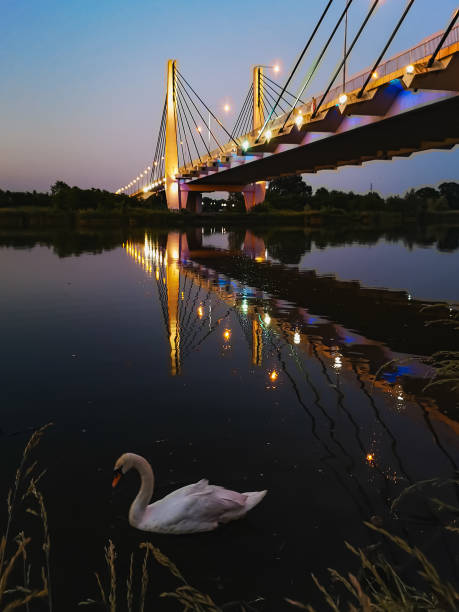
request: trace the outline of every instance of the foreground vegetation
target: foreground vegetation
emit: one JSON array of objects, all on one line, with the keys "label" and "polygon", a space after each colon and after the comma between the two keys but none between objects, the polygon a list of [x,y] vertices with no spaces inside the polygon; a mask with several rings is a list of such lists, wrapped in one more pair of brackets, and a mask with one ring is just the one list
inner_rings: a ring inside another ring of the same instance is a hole
[{"label": "foreground vegetation", "polygon": [[[45,501],[38,485],[46,472],[39,469],[37,460],[33,460],[33,454],[49,424],[34,432],[26,446],[12,486],[7,497],[7,519],[0,545],[0,608],[5,612],[17,609],[32,610],[34,602],[42,601],[50,612],[55,608],[51,578],[51,542]],[[344,575],[332,569],[328,569],[335,586],[324,587],[313,574],[312,579],[323,595],[324,604],[336,612],[343,610],[369,612],[412,612],[423,610],[453,612],[459,607],[459,593],[453,585],[442,580],[434,566],[420,549],[409,544],[403,539],[372,523],[365,523],[367,527],[380,535],[418,565],[418,575],[413,584],[407,582],[400,572],[380,553],[369,552],[346,543],[347,548],[359,559],[358,572]],[[120,574],[115,543],[110,539],[105,549],[106,570],[95,574],[95,596],[81,599],[79,606],[94,606],[111,612],[136,610],[140,612],[151,609],[150,574],[152,560],[164,567],[175,581],[175,589],[160,593],[159,597],[173,599],[181,610],[196,612],[217,612],[231,609],[246,612],[257,610],[256,603],[232,602],[228,604],[217,605],[210,596],[190,585],[177,566],[155,546],[146,540],[139,545],[140,561],[136,552],[130,553],[127,575]],[[12,536],[13,517],[18,522],[17,514],[24,504],[28,513],[38,519],[42,534],[42,541],[39,545],[22,531]],[[444,529],[454,538],[459,534],[457,523],[459,508],[447,504],[439,498],[430,499],[439,509],[448,511],[448,520],[443,522]],[[437,490],[447,484],[458,486],[459,480],[440,481],[432,480],[415,484],[404,491],[392,504],[391,510],[395,512],[402,500],[413,492],[429,486]],[[293,608],[314,611],[313,606],[286,597],[285,601]],[[32,564],[40,557],[39,569]]]}]

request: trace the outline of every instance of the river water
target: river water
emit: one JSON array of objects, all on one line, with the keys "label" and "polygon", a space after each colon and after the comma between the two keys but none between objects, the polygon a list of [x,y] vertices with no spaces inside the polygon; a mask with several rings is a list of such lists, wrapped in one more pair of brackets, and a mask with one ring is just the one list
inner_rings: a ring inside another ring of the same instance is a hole
[{"label": "river water", "polygon": [[[448,480],[456,475],[459,458],[459,398],[441,387],[422,390],[434,372],[421,358],[438,350],[459,348],[458,335],[450,326],[427,324],[434,318],[448,318],[459,303],[459,230],[419,227],[392,232],[285,229],[250,230],[218,226],[210,229],[192,228],[185,232],[152,230],[5,232],[0,236],[0,328],[1,346],[0,495],[5,498],[31,430],[52,421],[34,455],[46,472],[39,484],[48,506],[53,588],[56,610],[73,610],[86,597],[99,599],[94,571],[105,577],[104,546],[110,538],[118,548],[119,596],[121,600],[130,552],[135,552],[135,576],[141,575],[139,543],[149,540],[176,563],[189,582],[219,603],[245,601],[256,610],[289,610],[285,596],[324,608],[323,600],[310,579],[311,571],[328,584],[326,567],[355,572],[358,564],[343,542],[383,552],[409,577],[417,569],[363,522],[371,520],[419,545],[435,560],[444,576],[453,580],[459,569],[457,546],[442,526],[443,517],[430,503],[431,491],[416,487],[391,511],[391,504],[406,488],[426,479]],[[155,498],[202,478],[238,491],[269,490],[266,499],[245,518],[213,533],[174,537],[140,533],[129,526],[126,513],[139,485],[135,474],[128,474],[114,492],[110,486],[114,461],[125,451],[140,453],[152,463],[156,478]],[[163,568],[151,563],[150,609],[180,610],[173,600],[157,599],[158,593],[179,586]],[[37,545],[41,538],[38,519],[24,512],[28,499],[17,511],[14,528],[31,534]],[[449,503],[457,501],[455,488],[445,485],[440,492]],[[423,309],[424,304],[443,303],[441,309]],[[42,563],[35,547],[35,564]]]}]

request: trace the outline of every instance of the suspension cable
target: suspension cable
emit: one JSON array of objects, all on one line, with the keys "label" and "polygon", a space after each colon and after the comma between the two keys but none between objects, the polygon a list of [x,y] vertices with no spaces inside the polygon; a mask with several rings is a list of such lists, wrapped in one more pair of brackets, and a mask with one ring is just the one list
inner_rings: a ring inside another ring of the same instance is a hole
[{"label": "suspension cable", "polygon": [[[281,96],[279,96],[279,100],[283,94],[290,82],[309,47],[318,30],[330,7],[334,0],[329,0],[323,12],[303,50],[299,57],[284,86],[282,92]],[[256,141],[257,143],[261,136],[275,109],[276,105],[272,109],[271,114],[266,120]],[[352,0],[348,3],[352,2]]]},{"label": "suspension cable", "polygon": [[[188,128],[190,134],[193,141],[194,146],[196,150],[197,156],[202,164],[202,160],[200,156],[199,151],[194,138],[194,133],[192,129],[191,129],[188,121],[188,117],[186,113],[183,109],[183,106],[181,98],[182,98],[181,92],[179,90],[179,94],[177,98],[178,101],[182,112],[185,118]],[[192,164],[192,158],[191,160],[190,164],[191,162]]]},{"label": "suspension cable", "polygon": [[237,146],[237,144],[232,138],[230,133],[229,133],[221,122],[214,114],[211,110],[200,97],[192,87],[181,73],[180,73],[177,68],[177,73],[180,79],[184,81],[185,83],[191,90],[197,98],[206,109],[217,122],[220,126],[225,132],[235,143]]},{"label": "suspension cable", "polygon": [[311,117],[314,118],[317,114],[326,97],[335,81],[344,64],[347,60],[361,34],[369,20],[380,0],[374,0],[374,1],[369,11],[350,46],[328,86],[315,110],[314,111]]},{"label": "suspension cable", "polygon": [[301,90],[295,102],[285,120],[280,131],[283,131],[287,122],[296,106],[297,102],[307,86],[308,86],[328,48],[334,37],[341,23],[347,14],[351,4],[352,4],[353,0],[348,0],[347,4],[326,43],[314,64],[310,73],[301,89]]},{"label": "suspension cable", "polygon": [[[282,86],[281,86],[273,80],[266,75],[263,75],[263,78],[269,82],[280,90],[282,90]],[[293,98],[296,98],[296,96],[290,92],[286,90],[283,92]],[[304,100],[299,99],[299,101],[303,104],[305,104]],[[285,97],[282,99],[288,103]]]},{"label": "suspension cable", "polygon": [[246,96],[240,112],[237,119],[233,129],[232,132],[232,137],[236,136],[236,138],[238,133],[237,131],[239,127],[245,112],[247,104],[249,103],[253,88],[253,84],[252,84]]},{"label": "suspension cable", "polygon": [[[204,124],[205,126],[206,122],[205,119],[204,119],[195,103],[188,92],[182,84],[182,86],[184,91],[193,105],[196,111]],[[209,124],[208,128],[209,132],[214,140],[221,151],[223,151],[223,150],[218,141],[211,130]],[[209,156],[211,155],[209,148],[205,145]],[[204,140],[200,131],[198,130],[204,143],[205,144]]]},{"label": "suspension cable", "polygon": [[361,98],[369,82],[384,56],[398,31],[406,17],[413,4],[415,0],[410,0],[403,13],[400,19],[388,40],[385,46],[368,75],[362,87],[358,93],[356,98]]},{"label": "suspension cable", "polygon": [[[193,122],[196,127],[196,130],[200,137],[205,149],[207,152],[210,157],[210,151],[202,135],[202,127],[201,130],[200,130],[197,122],[192,112],[189,107],[186,99],[183,95],[183,92],[187,93],[185,89],[181,89],[180,92],[181,97],[182,95],[182,100],[185,104],[188,111]],[[205,121],[202,117],[198,111],[198,114],[201,118],[205,125]],[[201,156],[199,156],[201,162],[202,164]]]},{"label": "suspension cable", "polygon": [[437,47],[428,62],[427,67],[430,68],[433,64],[436,58],[446,39],[453,27],[457,20],[459,16],[459,9],[457,9],[453,15],[452,19],[450,23],[446,29]]}]

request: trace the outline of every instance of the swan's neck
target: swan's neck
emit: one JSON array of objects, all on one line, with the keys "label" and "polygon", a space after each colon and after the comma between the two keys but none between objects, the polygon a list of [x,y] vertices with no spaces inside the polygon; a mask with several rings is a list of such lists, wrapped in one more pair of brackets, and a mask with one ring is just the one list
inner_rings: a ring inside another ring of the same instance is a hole
[{"label": "swan's neck", "polygon": [[138,526],[141,522],[144,516],[146,508],[150,501],[153,493],[154,483],[154,477],[152,469],[149,463],[143,458],[143,457],[136,455],[132,466],[139,472],[141,480],[140,488],[136,497],[131,505],[129,513],[129,521],[131,525]]}]

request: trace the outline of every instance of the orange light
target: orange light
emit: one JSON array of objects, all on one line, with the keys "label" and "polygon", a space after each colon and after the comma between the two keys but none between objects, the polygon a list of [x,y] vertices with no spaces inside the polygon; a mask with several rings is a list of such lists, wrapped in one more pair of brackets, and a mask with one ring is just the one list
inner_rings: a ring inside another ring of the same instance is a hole
[{"label": "orange light", "polygon": [[201,306],[199,306],[197,310],[197,311],[199,318],[202,318],[204,314],[203,307]]},{"label": "orange light", "polygon": [[201,126],[197,126],[197,128],[196,128],[199,133],[201,133],[202,129]]},{"label": "orange light", "polygon": [[369,452],[366,456],[366,460],[369,462],[372,462],[374,459],[374,454],[370,453]]},{"label": "orange light", "polygon": [[225,104],[224,106],[224,110],[225,112],[229,112],[230,111],[230,107],[229,104]]},{"label": "orange light", "polygon": [[377,71],[374,71],[372,75],[373,80],[374,79],[377,79],[378,77],[379,76]]},{"label": "orange light", "polygon": [[223,335],[223,337],[225,341],[229,341],[231,337],[231,330],[229,329],[225,329]]},{"label": "orange light", "polygon": [[272,382],[275,382],[278,378],[278,374],[276,370],[274,370],[270,373],[269,377]]}]

